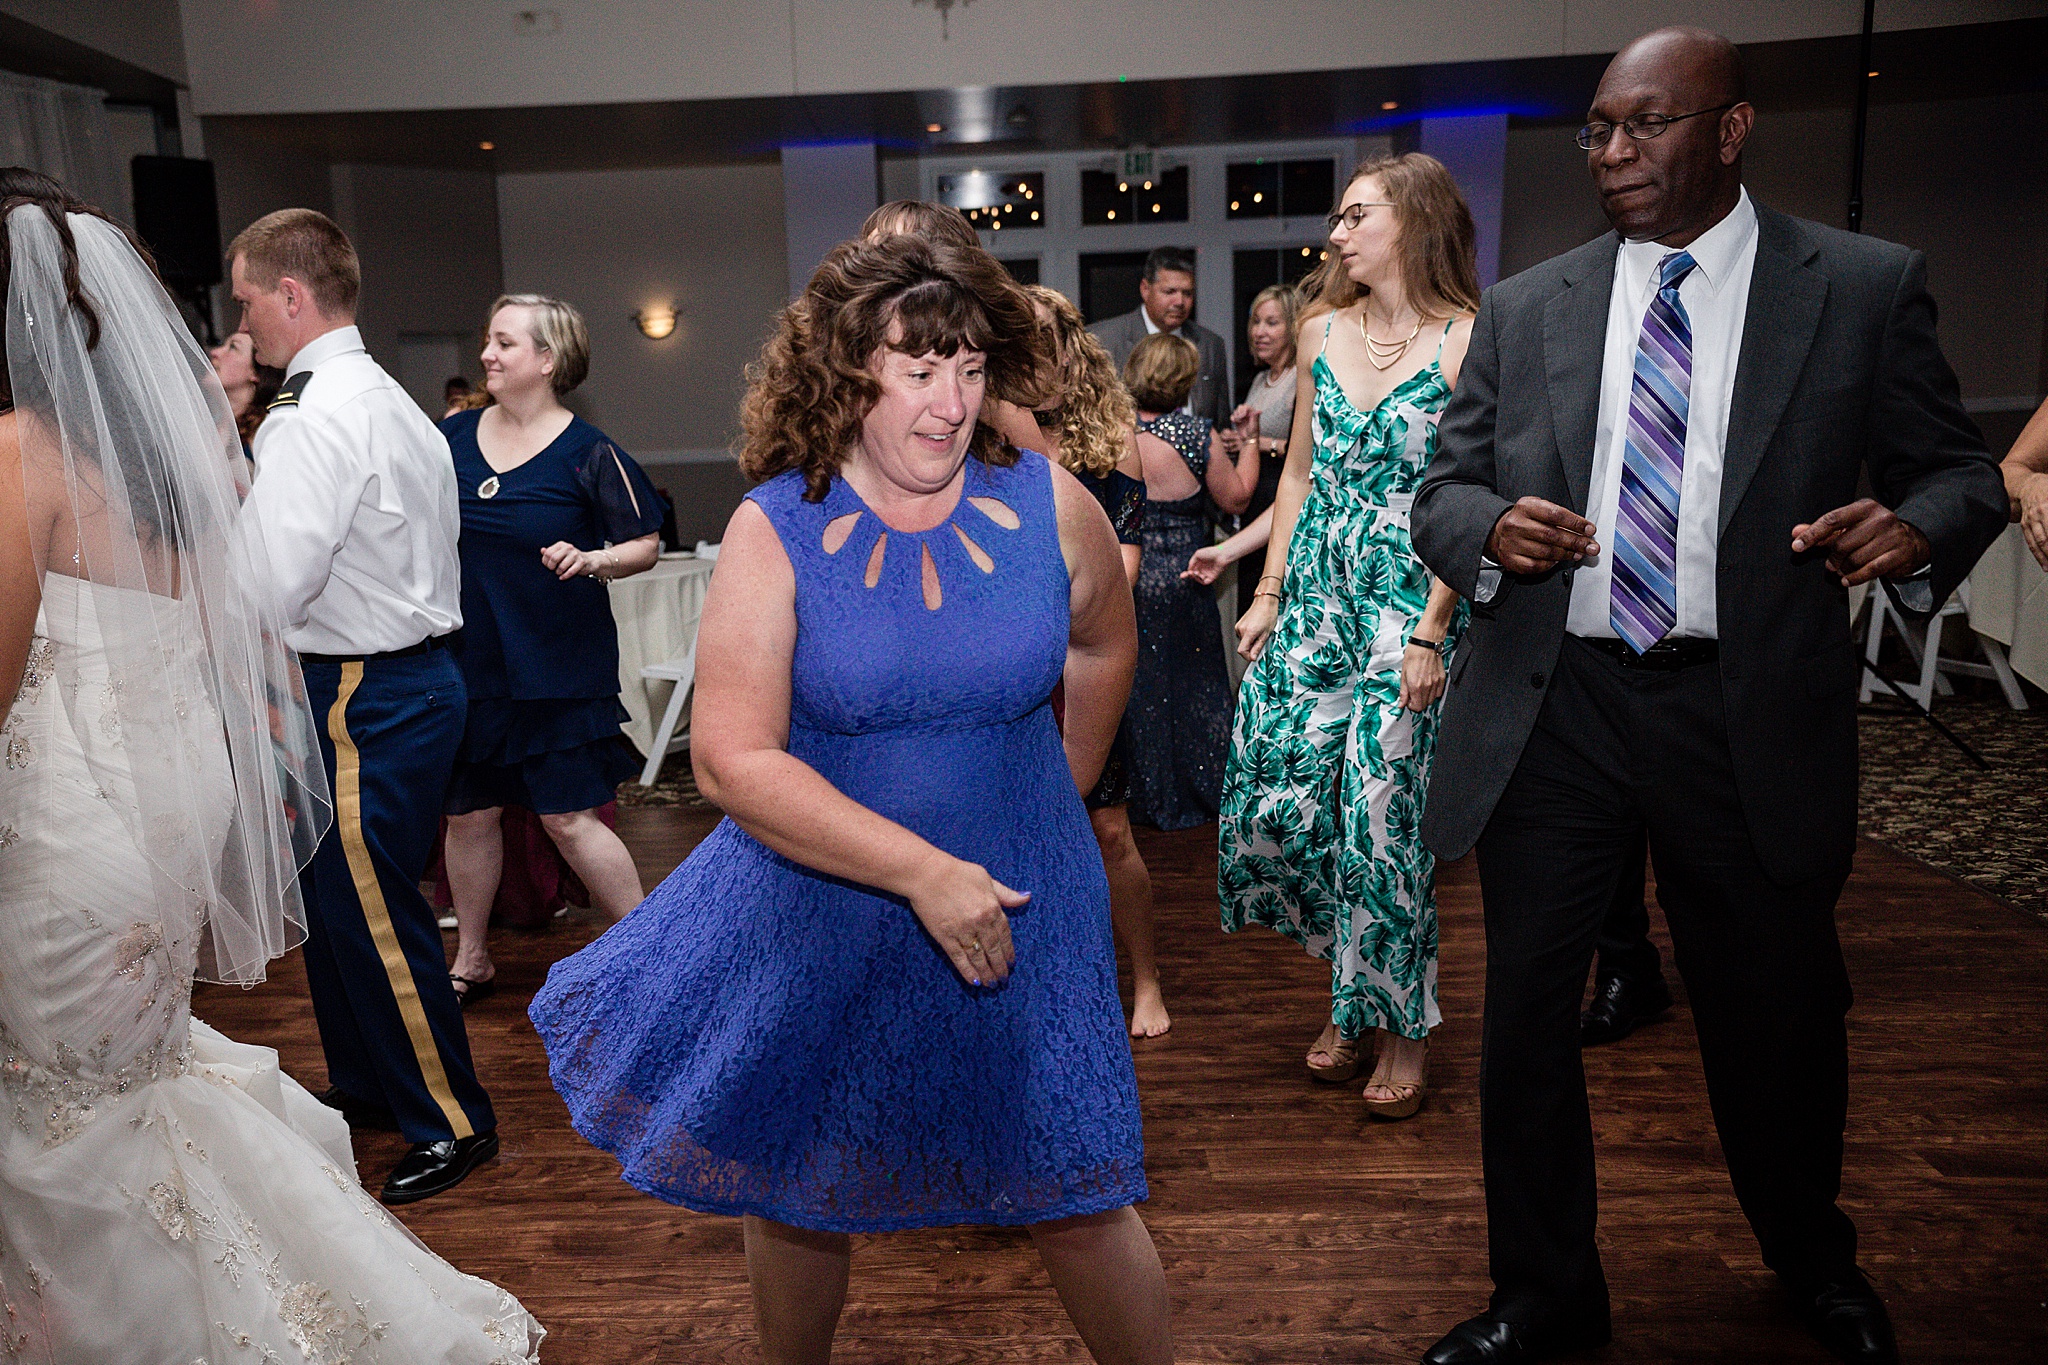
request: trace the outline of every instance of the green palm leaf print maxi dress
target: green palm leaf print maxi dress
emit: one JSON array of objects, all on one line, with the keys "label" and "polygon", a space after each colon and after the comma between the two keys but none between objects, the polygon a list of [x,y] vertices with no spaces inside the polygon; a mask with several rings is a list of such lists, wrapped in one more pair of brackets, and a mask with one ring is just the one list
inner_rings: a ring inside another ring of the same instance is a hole
[{"label": "green palm leaf print maxi dress", "polygon": [[[1225,931],[1259,923],[1290,937],[1332,964],[1332,1019],[1346,1039],[1377,1026],[1414,1039],[1441,1021],[1436,999],[1437,933],[1432,861],[1418,831],[1442,702],[1418,714],[1398,706],[1402,652],[1425,607],[1433,580],[1410,546],[1409,513],[1415,489],[1437,448],[1437,423],[1451,391],[1441,369],[1441,339],[1436,357],[1367,413],[1352,405],[1322,355],[1314,363],[1312,482],[1290,540],[1281,611],[1266,649],[1243,678],[1222,797],[1219,836],[1219,895]],[[1462,634],[1467,608],[1459,603],[1450,639]]]}]

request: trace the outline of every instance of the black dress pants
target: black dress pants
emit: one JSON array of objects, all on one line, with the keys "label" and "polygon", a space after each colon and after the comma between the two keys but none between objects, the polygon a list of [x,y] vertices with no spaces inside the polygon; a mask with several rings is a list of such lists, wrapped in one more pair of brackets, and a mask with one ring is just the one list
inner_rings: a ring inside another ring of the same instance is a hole
[{"label": "black dress pants", "polygon": [[1664,673],[1633,669],[1568,636],[1537,725],[1478,846],[1488,952],[1480,1085],[1494,1315],[1521,1324],[1607,1311],[1607,1290],[1595,1242],[1596,1188],[1592,1134],[1578,1038],[1578,1010],[1597,937],[1643,831],[1647,834],[1678,970],[1689,993],[1713,1113],[1736,1194],[1771,1267],[1797,1287],[1854,1266],[1855,1228],[1837,1206],[1847,1100],[1846,1013],[1852,999],[1832,916],[1848,867],[1787,887],[1766,877],[1753,850],[1735,786],[1718,665],[1710,663]]},{"label": "black dress pants", "polygon": [[1603,982],[1615,976],[1637,984],[1661,978],[1661,955],[1649,936],[1650,920],[1646,894],[1647,838],[1640,834],[1633,849],[1624,860],[1616,891],[1598,934],[1596,979]]}]

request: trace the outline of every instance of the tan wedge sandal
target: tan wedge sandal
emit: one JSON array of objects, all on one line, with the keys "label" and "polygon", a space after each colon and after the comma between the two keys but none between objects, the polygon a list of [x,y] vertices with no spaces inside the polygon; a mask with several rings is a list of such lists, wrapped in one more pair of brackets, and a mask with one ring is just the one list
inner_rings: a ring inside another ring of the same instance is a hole
[{"label": "tan wedge sandal", "polygon": [[[1340,1036],[1335,1023],[1328,1023],[1309,1052],[1306,1063],[1310,1076],[1319,1083],[1334,1084],[1348,1082],[1356,1076],[1362,1065],[1362,1041],[1358,1039],[1345,1039]],[[1319,1053],[1328,1055],[1333,1061],[1327,1065],[1319,1065],[1312,1059]]]},{"label": "tan wedge sandal", "polygon": [[[1427,1063],[1425,1050],[1423,1071],[1416,1079],[1396,1081],[1390,1078],[1391,1063],[1383,1051],[1362,1095],[1366,1112],[1373,1118],[1390,1121],[1407,1119],[1419,1112],[1427,1092]],[[1370,1092],[1375,1088],[1390,1092],[1393,1098],[1383,1099],[1375,1098]]]}]

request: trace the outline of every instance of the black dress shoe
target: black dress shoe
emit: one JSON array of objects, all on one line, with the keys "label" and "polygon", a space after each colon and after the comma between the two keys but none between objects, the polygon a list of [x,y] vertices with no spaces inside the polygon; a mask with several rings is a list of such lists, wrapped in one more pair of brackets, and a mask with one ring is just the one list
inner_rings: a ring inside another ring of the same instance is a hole
[{"label": "black dress shoe", "polygon": [[458,1184],[480,1164],[498,1155],[500,1141],[493,1131],[464,1138],[416,1143],[393,1169],[382,1190],[381,1197],[385,1204],[394,1205],[414,1202],[448,1190]]},{"label": "black dress shoe", "polygon": [[1517,1362],[1533,1362],[1566,1352],[1599,1348],[1611,1340],[1611,1326],[1606,1316],[1558,1320],[1544,1324],[1514,1324],[1485,1315],[1458,1324],[1422,1357],[1422,1365],[1512,1365]]},{"label": "black dress shoe", "polygon": [[320,1103],[341,1113],[351,1128],[375,1129],[385,1131],[399,1131],[399,1126],[392,1112],[386,1107],[354,1096],[342,1091],[339,1087],[331,1087],[315,1096]]},{"label": "black dress shoe", "polygon": [[1581,1047],[1601,1045],[1621,1040],[1639,1026],[1654,1020],[1672,1007],[1673,1000],[1668,987],[1660,974],[1641,981],[1620,977],[1610,977],[1597,982],[1592,1003],[1581,1017]]},{"label": "black dress shoe", "polygon": [[1856,1365],[1897,1365],[1899,1357],[1893,1331],[1885,1305],[1859,1272],[1826,1283],[1811,1292],[1794,1294],[1798,1312],[1809,1332],[1837,1359]]}]

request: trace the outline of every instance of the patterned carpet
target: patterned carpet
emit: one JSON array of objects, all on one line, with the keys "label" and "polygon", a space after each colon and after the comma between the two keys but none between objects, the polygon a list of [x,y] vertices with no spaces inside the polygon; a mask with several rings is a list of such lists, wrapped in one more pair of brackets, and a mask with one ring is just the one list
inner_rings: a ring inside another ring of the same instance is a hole
[{"label": "patterned carpet", "polygon": [[1990,767],[1981,771],[1924,720],[1894,701],[1865,706],[1860,722],[1862,742],[1862,827],[1865,834],[2002,899],[2048,923],[2048,784],[2043,781],[2048,742],[2048,711],[2012,712],[1995,694],[1938,698],[1934,715],[1981,754]]},{"label": "patterned carpet", "polygon": [[631,808],[652,807],[686,807],[705,808],[710,805],[697,790],[691,768],[688,750],[683,750],[666,757],[654,787],[643,788],[636,777],[621,784],[615,791],[619,806]]},{"label": "patterned carpet", "polygon": [[[1979,771],[1928,723],[1896,702],[1878,701],[1864,708],[1860,721],[1862,744],[1862,829],[1865,834],[1981,889],[2048,923],[2048,744],[2048,710],[2012,711],[1994,693],[1937,699],[1936,716],[1985,757],[1989,770]],[[653,789],[629,780],[618,789],[620,805],[631,807],[708,807],[694,784],[686,752],[669,757]],[[1973,693],[1977,685],[1963,681],[1958,688]]]}]

